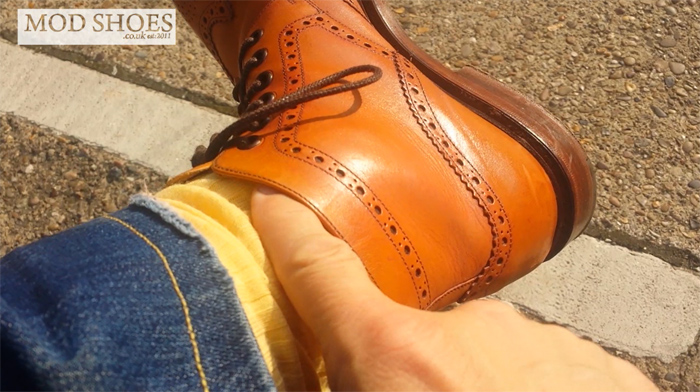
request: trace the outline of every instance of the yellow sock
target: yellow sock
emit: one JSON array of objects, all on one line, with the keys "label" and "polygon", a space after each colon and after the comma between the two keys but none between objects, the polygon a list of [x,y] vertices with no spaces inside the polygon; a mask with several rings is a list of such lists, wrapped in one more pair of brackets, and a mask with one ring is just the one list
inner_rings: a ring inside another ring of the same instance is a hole
[{"label": "yellow sock", "polygon": [[221,177],[215,174],[208,174],[186,184],[169,186],[155,196],[169,205],[198,230],[208,241],[233,280],[236,291],[266,364],[279,390],[329,390],[323,361],[318,347],[311,332],[300,319],[291,305],[278,281],[250,219],[250,205],[254,185],[245,181]]}]

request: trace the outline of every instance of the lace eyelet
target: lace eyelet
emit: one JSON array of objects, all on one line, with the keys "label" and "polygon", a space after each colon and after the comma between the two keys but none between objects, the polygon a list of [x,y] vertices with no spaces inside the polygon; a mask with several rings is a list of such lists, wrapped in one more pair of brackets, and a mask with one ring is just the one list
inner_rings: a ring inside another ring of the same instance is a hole
[{"label": "lace eyelet", "polygon": [[252,136],[241,137],[236,141],[235,145],[238,149],[243,150],[248,150],[253,148],[261,144],[263,139],[262,137],[255,135],[250,135]]},{"label": "lace eyelet", "polygon": [[259,65],[259,61],[257,58],[253,57],[251,57],[243,64],[242,71],[244,71],[247,69],[249,70],[254,68],[258,66]]},{"label": "lace eyelet", "polygon": [[264,31],[261,29],[257,29],[259,30],[255,30],[251,35],[251,39],[252,38],[257,41],[264,35]]},{"label": "lace eyelet", "polygon": [[264,128],[271,120],[272,119],[268,116],[261,120],[257,121],[254,122],[249,129],[250,132],[256,132]]},{"label": "lace eyelet", "polygon": [[259,75],[256,79],[261,82],[262,88],[264,88],[268,87],[273,79],[273,75],[272,71],[267,70],[269,71],[265,71]]},{"label": "lace eyelet", "polygon": [[250,86],[246,93],[246,97],[245,98],[247,102],[252,100],[253,96],[258,93],[262,91],[270,85],[273,78],[273,72],[268,70],[263,72],[257,76],[255,80]]},{"label": "lace eyelet", "polygon": [[264,104],[267,104],[273,101],[276,97],[275,93],[273,92],[267,92],[260,96],[259,100]]},{"label": "lace eyelet", "polygon": [[262,63],[266,58],[268,54],[268,50],[265,48],[261,48],[263,49],[260,49],[253,54],[252,58],[254,58],[257,60],[258,64]]},{"label": "lace eyelet", "polygon": [[239,56],[238,61],[240,66],[244,65],[243,64],[243,59],[247,51],[258,42],[263,35],[263,30],[256,30],[248,37],[244,39],[239,52]]},{"label": "lace eyelet", "polygon": [[[315,94],[329,86],[338,83],[346,76],[366,72],[372,73],[372,76],[337,87],[339,89],[324,96],[352,90],[366,86],[375,82],[381,78],[382,72],[380,68],[370,65],[363,65],[350,68],[336,73],[316,82],[309,84],[309,90],[298,96],[291,94],[271,104],[276,97],[273,92],[268,92],[258,97],[252,105],[260,105],[263,101],[266,107],[260,106],[257,112],[246,112],[246,107],[251,99],[244,99],[239,106],[239,113],[246,113],[239,120],[227,127],[217,135],[213,135],[208,147],[204,152],[201,147],[192,160],[192,164],[197,165],[213,159],[224,150],[231,148],[246,150],[256,147],[262,143],[264,137],[253,134],[269,124],[274,116],[283,111],[296,108],[301,104],[323,97]],[[268,87],[273,79],[273,71],[267,70],[257,76],[253,84],[256,87],[261,86]],[[239,92],[243,95],[242,88],[250,70],[243,72],[234,92]],[[288,131],[292,130],[292,126],[287,126],[283,130]],[[250,94],[254,95],[261,91],[256,92],[248,91]],[[358,186],[358,193],[362,189],[364,195],[364,190]]]}]

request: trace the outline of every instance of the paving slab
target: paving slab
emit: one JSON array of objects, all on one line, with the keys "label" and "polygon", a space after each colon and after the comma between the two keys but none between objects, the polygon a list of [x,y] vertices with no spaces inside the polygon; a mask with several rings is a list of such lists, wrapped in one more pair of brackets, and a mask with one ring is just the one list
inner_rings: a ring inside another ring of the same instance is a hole
[{"label": "paving slab", "polygon": [[171,176],[192,167],[189,161],[196,145],[207,144],[210,135],[224,128],[232,122],[233,118],[210,109],[194,105],[186,101],[128,83],[72,63],[34,52],[7,42],[0,39],[0,112],[12,112],[40,124],[63,131],[71,135],[109,148]]},{"label": "paving slab", "polygon": [[544,320],[567,326],[603,345],[621,350],[638,357],[654,356],[668,363],[692,345],[700,330],[700,278],[695,274],[676,268],[653,256],[628,250],[585,235],[571,244],[560,254],[520,280],[500,291],[495,297],[524,306],[540,315]]}]

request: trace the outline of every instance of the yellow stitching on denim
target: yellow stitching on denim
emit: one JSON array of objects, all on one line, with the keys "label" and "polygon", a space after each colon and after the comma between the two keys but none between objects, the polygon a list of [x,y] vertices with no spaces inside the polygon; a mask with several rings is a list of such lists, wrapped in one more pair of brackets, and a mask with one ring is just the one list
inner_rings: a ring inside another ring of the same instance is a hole
[{"label": "yellow stitching on denim", "polygon": [[155,244],[151,242],[148,238],[133,227],[120,219],[109,216],[104,216],[104,218],[117,222],[125,227],[145,242],[155,251],[162,261],[165,268],[168,274],[174,289],[181,303],[184,315],[189,337],[193,350],[195,364],[200,380],[204,392],[209,392],[208,386],[201,361],[195,333],[192,325],[187,302],[179,287],[177,280],[165,256]]}]

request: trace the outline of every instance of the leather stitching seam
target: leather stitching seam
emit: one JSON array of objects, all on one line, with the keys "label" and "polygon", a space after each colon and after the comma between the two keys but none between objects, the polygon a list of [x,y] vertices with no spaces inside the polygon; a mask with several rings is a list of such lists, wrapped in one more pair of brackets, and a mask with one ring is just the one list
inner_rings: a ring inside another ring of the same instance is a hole
[{"label": "leather stitching seam", "polygon": [[[342,184],[347,186],[345,180],[340,180],[336,174],[338,169],[345,173],[343,178],[353,178],[357,183],[353,193],[381,228],[385,235],[399,255],[412,281],[419,304],[423,307],[432,299],[427,273],[424,268],[419,254],[397,221],[383,202],[370,187],[350,170],[330,155],[297,140],[297,124],[303,112],[303,104],[299,108],[287,110],[280,115],[274,145],[276,150],[282,154],[310,165],[331,176]],[[294,74],[289,75],[290,66],[296,66],[296,73],[301,81],[299,87],[305,84],[301,54],[298,38],[300,32],[312,27],[320,27],[336,35],[322,24],[316,23],[319,17],[328,19],[328,15],[314,15],[310,17],[300,18],[284,27],[279,37],[279,46],[282,63],[284,67],[285,94],[292,93],[290,79],[295,80]],[[281,148],[282,140],[288,131],[297,145],[285,149]],[[309,160],[303,159],[288,153],[299,147],[304,147],[309,156]],[[328,159],[330,164],[335,166],[328,169],[314,162],[309,162],[312,155],[317,157],[321,156],[324,162]],[[384,223],[379,220],[377,215],[386,214],[388,222]],[[406,258],[412,255],[416,258],[411,266]],[[420,270],[419,276],[415,276],[416,264]],[[290,53],[295,55],[293,61],[288,61]],[[371,49],[353,42],[357,46],[366,50]],[[291,122],[284,121],[290,116],[294,116]],[[292,31],[292,35],[286,36],[285,31]],[[397,242],[393,237],[402,238],[401,242]],[[425,281],[420,286],[415,280]],[[294,42],[293,46],[286,46],[288,42]],[[362,194],[358,196],[358,189],[362,189]],[[381,212],[375,214],[377,206]],[[297,27],[299,23],[303,23],[301,27]],[[371,197],[372,203],[367,202]]]},{"label": "leather stitching seam", "polygon": [[[228,173],[232,175],[236,175],[244,177],[254,178],[264,183],[265,182],[271,183],[280,188],[294,195],[305,202],[307,205],[312,206],[313,204],[309,199],[287,186],[269,178],[253,174],[216,165],[215,166],[216,170]],[[325,220],[335,232],[336,236],[348,244],[348,245],[356,255],[357,253],[350,243],[345,239],[339,231],[322,211],[314,208],[314,212],[324,217]],[[372,281],[375,285],[377,284],[372,275],[367,271]]]},{"label": "leather stitching seam", "polygon": [[[212,4],[206,8],[203,14],[200,14],[198,18],[200,26],[199,31],[206,32],[207,36],[201,38],[204,38],[207,45],[228,76],[230,80],[234,80],[233,76],[224,65],[221,57],[213,39],[212,32],[215,25],[223,22],[232,21],[235,17],[232,6],[226,2],[220,1]],[[223,7],[227,12],[223,12],[222,15],[216,16],[215,15],[217,7],[220,11]],[[206,26],[204,21],[203,17],[207,17]],[[205,14],[209,12],[209,17]]]},{"label": "leather stitching seam", "polygon": [[[460,152],[444,131],[435,116],[433,110],[428,101],[420,81],[416,75],[411,64],[404,58],[404,64],[399,60],[399,56],[395,56],[394,62],[401,81],[402,89],[412,112],[418,123],[443,158],[460,178],[488,219],[493,239],[492,250],[488,260],[477,276],[459,284],[438,296],[430,305],[431,306],[451,292],[456,290],[471,282],[471,284],[464,297],[470,297],[477,293],[487,285],[502,272],[507,263],[512,245],[512,232],[508,216],[499,198],[484,178]],[[494,211],[503,221],[497,223],[488,204],[498,207]],[[504,226],[504,230],[499,230],[499,226]],[[408,76],[414,81],[409,83]],[[413,97],[418,94],[422,99]],[[468,171],[475,173],[470,175]]]}]

